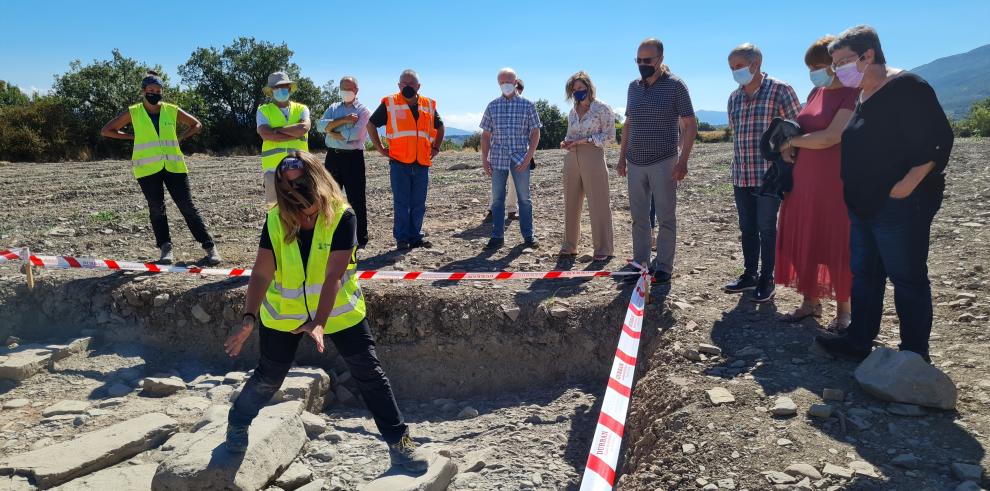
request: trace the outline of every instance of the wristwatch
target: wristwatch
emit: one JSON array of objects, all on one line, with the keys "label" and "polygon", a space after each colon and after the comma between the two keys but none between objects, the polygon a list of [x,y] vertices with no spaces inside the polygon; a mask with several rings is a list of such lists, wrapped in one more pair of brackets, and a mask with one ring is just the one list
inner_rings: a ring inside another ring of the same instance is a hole
[{"label": "wristwatch", "polygon": [[251,313],[243,313],[242,316],[242,321],[249,317],[252,319],[252,323],[255,324],[259,321],[258,320],[255,314]]}]

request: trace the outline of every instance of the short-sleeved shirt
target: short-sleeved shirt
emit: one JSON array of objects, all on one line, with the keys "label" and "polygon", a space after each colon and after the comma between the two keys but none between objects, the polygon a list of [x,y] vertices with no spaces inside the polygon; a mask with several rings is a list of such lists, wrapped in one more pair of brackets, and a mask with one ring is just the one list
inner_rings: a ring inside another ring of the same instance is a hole
[{"label": "short-sleeved shirt", "polygon": [[[264,125],[270,125],[270,123],[266,116],[262,112],[259,107],[256,112],[256,127],[260,127]],[[311,115],[309,107],[305,105],[301,115],[300,122],[309,121]],[[287,120],[290,117],[291,105],[279,108]]]},{"label": "short-sleeved shirt", "polygon": [[[356,218],[354,212],[350,209],[346,209],[343,214],[340,221],[331,239],[330,251],[350,251],[358,245],[356,233]],[[308,260],[314,233],[314,229],[306,230],[301,229],[298,234],[296,239],[299,245],[304,267],[308,264]],[[259,247],[262,249],[273,250],[273,247],[267,225],[267,218],[262,230]]]},{"label": "short-sleeved shirt", "polygon": [[[369,121],[376,128],[386,125],[388,118],[387,108],[385,103],[381,103],[372,114]],[[435,112],[433,116],[434,124],[434,128],[438,130],[443,126],[443,123],[439,113]],[[418,120],[419,112],[418,105],[408,105],[414,119],[414,120]],[[417,164],[423,165],[423,163],[417,161]]]},{"label": "short-sleeved shirt", "polygon": [[912,168],[934,162],[935,166],[912,193],[941,193],[944,188],[944,173],[954,141],[951,126],[931,86],[917,74],[903,72],[894,77],[868,99],[856,105],[852,118],[843,132],[841,144],[841,173],[846,204],[850,211],[863,218],[875,216],[884,206],[891,190]]},{"label": "short-sleeved shirt", "polygon": [[800,112],[801,106],[795,91],[787,84],[763,74],[764,79],[757,91],[750,97],[741,86],[732,92],[729,98],[727,108],[729,125],[733,135],[734,151],[731,173],[733,185],[739,187],[756,187],[761,185],[763,176],[771,162],[764,159],[760,149],[760,143],[763,135],[775,117],[794,120]]},{"label": "short-sleeved shirt", "polygon": [[627,132],[626,159],[630,165],[653,165],[678,154],[679,121],[680,117],[694,117],[694,110],[686,84],[678,77],[668,72],[662,75],[652,84],[647,85],[642,78],[632,81],[629,85],[627,94],[626,119],[629,128]]},{"label": "short-sleeved shirt", "polygon": [[529,149],[531,131],[542,126],[534,104],[521,96],[517,95],[509,98],[501,96],[489,103],[483,115],[480,126],[483,130],[491,133],[491,144],[489,154],[489,160],[493,169],[508,170],[521,164]]}]

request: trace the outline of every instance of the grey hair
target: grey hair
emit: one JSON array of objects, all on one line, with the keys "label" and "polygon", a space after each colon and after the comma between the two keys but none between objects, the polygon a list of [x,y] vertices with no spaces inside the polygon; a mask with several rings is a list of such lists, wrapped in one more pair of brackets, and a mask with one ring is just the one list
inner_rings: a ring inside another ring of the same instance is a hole
[{"label": "grey hair", "polygon": [[411,69],[405,69],[400,75],[400,79],[405,76],[411,76],[417,80],[418,83],[419,79],[417,72]]},{"label": "grey hair", "polygon": [[661,40],[656,38],[647,38],[640,43],[640,47],[644,47],[648,46],[654,48],[658,54],[658,55],[662,56],[664,53],[664,46]]},{"label": "grey hair", "polygon": [[353,76],[345,76],[341,77],[340,82],[341,83],[345,81],[349,81],[352,82],[357,88],[359,85],[357,79]]},{"label": "grey hair", "polygon": [[828,47],[829,55],[842,48],[848,48],[856,54],[862,56],[868,49],[873,49],[875,54],[874,58],[874,62],[881,65],[885,65],[886,61],[877,32],[874,28],[868,25],[858,25],[847,29],[838,35],[838,36]]},{"label": "grey hair", "polygon": [[743,43],[732,50],[729,54],[728,58],[730,59],[734,57],[741,57],[747,60],[751,64],[762,60],[762,52],[757,46],[751,43]]}]

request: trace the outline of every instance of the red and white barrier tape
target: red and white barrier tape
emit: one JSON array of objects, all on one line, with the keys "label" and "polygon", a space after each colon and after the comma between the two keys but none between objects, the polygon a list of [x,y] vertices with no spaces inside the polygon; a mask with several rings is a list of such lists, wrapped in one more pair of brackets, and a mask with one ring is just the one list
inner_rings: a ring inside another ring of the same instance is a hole
[{"label": "red and white barrier tape", "polygon": [[8,250],[4,249],[0,250],[0,265],[6,262],[20,259],[20,255],[21,249],[16,248]]},{"label": "red and white barrier tape", "polygon": [[[415,280],[434,281],[536,279],[547,279],[620,276],[639,275],[637,271],[556,271],[534,272],[458,272],[386,271],[371,270],[357,272],[359,280]],[[150,263],[132,262],[90,258],[79,258],[71,256],[48,256],[30,255],[29,260],[35,266],[50,269],[67,269],[76,268],[83,269],[116,270],[162,273],[177,273],[231,276],[250,276],[251,269],[236,268],[232,269],[208,268],[192,266],[169,266]],[[19,259],[18,255],[8,251],[0,251],[0,253],[7,252],[11,254],[10,260]]]},{"label": "red and white barrier tape", "polygon": [[590,491],[613,490],[628,408],[630,403],[645,309],[646,283],[650,278],[644,273],[639,279],[631,296],[618,343],[600,413],[582,481],[580,491]]}]

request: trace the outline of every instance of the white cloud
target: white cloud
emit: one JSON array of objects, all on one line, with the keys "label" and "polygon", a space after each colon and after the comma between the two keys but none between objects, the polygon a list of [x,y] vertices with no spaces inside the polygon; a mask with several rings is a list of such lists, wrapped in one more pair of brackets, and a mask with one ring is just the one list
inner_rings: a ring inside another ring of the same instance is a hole
[{"label": "white cloud", "polygon": [[483,114],[484,113],[478,112],[452,113],[440,113],[445,126],[459,129],[467,131],[478,131]]}]

